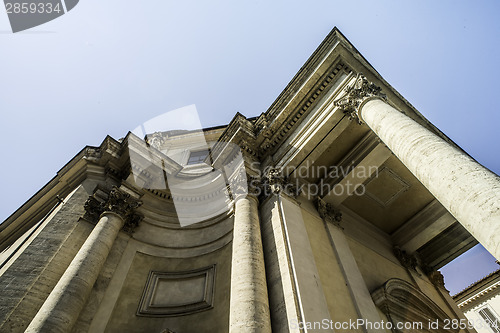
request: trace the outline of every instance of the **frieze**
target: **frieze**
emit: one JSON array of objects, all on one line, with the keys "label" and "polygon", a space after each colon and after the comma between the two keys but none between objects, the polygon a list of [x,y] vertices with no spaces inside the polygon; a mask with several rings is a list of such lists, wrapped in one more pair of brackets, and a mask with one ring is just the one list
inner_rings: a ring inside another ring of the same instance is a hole
[{"label": "frieze", "polygon": [[[266,138],[262,143],[260,149],[263,154],[275,147],[286,137],[288,133],[298,122],[310,107],[330,84],[332,82],[339,72],[348,73],[350,70],[347,65],[339,61],[334,67],[334,69],[324,77],[323,81],[319,82],[316,89],[311,94],[297,109],[296,113],[288,117],[288,119],[281,122],[275,121],[270,124],[268,120],[277,116],[276,111],[281,109],[282,105],[272,107],[272,110],[270,110],[264,114],[265,120],[262,120],[263,124],[257,127],[260,131],[258,134]],[[267,126],[265,126],[267,120]]]}]

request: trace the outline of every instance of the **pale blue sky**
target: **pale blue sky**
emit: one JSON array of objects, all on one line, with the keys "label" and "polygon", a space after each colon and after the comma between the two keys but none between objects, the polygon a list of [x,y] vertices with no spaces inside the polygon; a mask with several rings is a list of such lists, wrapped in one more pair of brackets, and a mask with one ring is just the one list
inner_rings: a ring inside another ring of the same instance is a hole
[{"label": "pale blue sky", "polygon": [[[154,1],[82,0],[71,12],[51,22],[22,33],[11,34],[6,12],[0,10],[0,109],[2,113],[2,130],[0,134],[0,148],[3,156],[0,171],[3,186],[0,215],[2,221],[55,175],[57,171],[85,145],[99,145],[107,134],[119,138],[142,123],[167,111],[195,103],[204,127],[228,123],[237,110],[250,118],[264,112],[332,28],[337,26],[384,78],[425,116],[477,160],[495,172],[500,174],[498,85],[500,50],[500,1],[184,1]],[[473,270],[478,276],[467,279],[479,279],[484,273],[479,266]],[[446,274],[447,286],[454,276]]]}]

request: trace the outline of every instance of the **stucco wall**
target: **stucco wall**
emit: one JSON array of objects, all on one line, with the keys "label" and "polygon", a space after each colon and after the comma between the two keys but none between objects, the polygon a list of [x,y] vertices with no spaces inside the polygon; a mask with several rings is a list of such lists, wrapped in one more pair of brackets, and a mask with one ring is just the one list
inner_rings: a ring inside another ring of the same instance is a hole
[{"label": "stucco wall", "polygon": [[483,302],[464,313],[468,320],[469,319],[476,329],[478,333],[492,333],[492,331],[484,322],[482,318],[479,314],[479,310],[487,306],[493,314],[498,320],[498,327],[500,330],[500,295],[496,295],[485,302]]}]

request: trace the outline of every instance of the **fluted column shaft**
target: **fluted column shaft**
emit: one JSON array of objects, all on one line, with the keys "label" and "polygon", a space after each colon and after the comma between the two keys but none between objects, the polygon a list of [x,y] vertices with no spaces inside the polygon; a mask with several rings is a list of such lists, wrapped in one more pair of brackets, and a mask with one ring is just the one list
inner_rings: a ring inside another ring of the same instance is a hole
[{"label": "fluted column shaft", "polygon": [[360,105],[358,111],[359,118],[368,125],[413,174],[460,223],[496,258],[500,258],[500,177],[478,163],[464,152],[458,149],[412,119],[394,108],[378,97],[372,97],[363,101]]},{"label": "fluted column shaft", "polygon": [[230,333],[262,333],[271,332],[269,305],[266,281],[264,260],[258,210],[258,199],[251,195],[247,195],[236,198],[233,236],[233,244],[231,278],[230,317]]},{"label": "fluted column shaft", "polygon": [[102,214],[100,219],[75,257],[28,327],[26,332],[70,332],[86,302],[88,297],[115,240],[124,223],[123,217],[115,213],[107,211]]}]

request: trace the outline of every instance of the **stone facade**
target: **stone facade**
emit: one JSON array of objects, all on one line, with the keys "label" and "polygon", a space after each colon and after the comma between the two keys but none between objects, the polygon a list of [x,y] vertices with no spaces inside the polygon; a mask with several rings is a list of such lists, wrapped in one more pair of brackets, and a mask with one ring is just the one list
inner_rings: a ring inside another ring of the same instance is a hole
[{"label": "stone facade", "polygon": [[474,328],[447,327],[447,321],[466,319],[450,296],[437,269],[479,242],[499,257],[500,179],[473,160],[419,113],[376,72],[337,29],[332,31],[266,112],[249,119],[238,113],[227,126],[194,131],[183,130],[149,133],[143,138],[130,133],[119,141],[108,136],[99,147],[85,147],[54,178],[0,226],[0,285],[3,293],[0,308],[0,332],[294,332],[474,332]]}]

